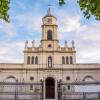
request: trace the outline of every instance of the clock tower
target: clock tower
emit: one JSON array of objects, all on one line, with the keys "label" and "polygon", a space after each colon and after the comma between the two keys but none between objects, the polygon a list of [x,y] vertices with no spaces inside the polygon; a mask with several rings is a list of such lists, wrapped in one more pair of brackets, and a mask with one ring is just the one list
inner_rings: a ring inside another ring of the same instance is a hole
[{"label": "clock tower", "polygon": [[46,15],[42,18],[42,23],[43,21],[42,28],[42,36],[41,45],[44,51],[45,50],[57,50],[58,45],[57,30],[58,27],[57,22],[57,18],[51,14],[51,9],[49,8]]}]

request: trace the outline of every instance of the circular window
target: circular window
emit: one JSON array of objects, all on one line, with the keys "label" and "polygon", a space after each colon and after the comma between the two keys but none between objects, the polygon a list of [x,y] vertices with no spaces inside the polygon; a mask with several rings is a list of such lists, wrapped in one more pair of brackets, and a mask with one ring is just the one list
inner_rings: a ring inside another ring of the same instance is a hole
[{"label": "circular window", "polygon": [[66,80],[70,80],[70,77],[68,76],[67,75]]},{"label": "circular window", "polygon": [[34,77],[31,76],[30,79],[31,81],[34,80]]},{"label": "circular window", "polygon": [[50,43],[48,46],[50,49],[52,47]]}]

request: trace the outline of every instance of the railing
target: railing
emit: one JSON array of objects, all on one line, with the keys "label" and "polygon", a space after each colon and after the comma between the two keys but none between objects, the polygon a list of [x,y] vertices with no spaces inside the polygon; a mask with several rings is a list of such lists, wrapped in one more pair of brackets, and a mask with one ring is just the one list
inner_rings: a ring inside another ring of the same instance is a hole
[{"label": "railing", "polygon": [[95,93],[91,92],[86,92],[88,93],[84,92],[83,93],[81,92],[82,93],[75,92],[73,93],[64,93],[62,96],[62,100],[100,100],[100,93],[98,92],[93,92]]},{"label": "railing", "polygon": [[[92,82],[88,83],[65,83],[59,82],[58,85],[59,90],[58,88],[58,94],[59,100],[100,100],[100,83],[90,83]],[[88,87],[90,90],[88,92]],[[91,87],[93,89],[90,89]]]},{"label": "railing", "polygon": [[7,83],[1,82],[0,83],[0,100],[43,100],[43,93],[42,95],[43,91],[42,92],[43,89],[42,81],[41,83],[11,83],[5,82]]},{"label": "railing", "polygon": [[[16,81],[16,83],[12,82],[14,83],[6,82],[0,82],[0,100],[43,100],[43,82],[37,83],[20,83]],[[58,99],[61,100],[100,100],[100,91],[95,92],[91,91],[86,92],[88,91],[83,92],[81,88],[81,91],[77,91],[79,90],[78,86],[83,86],[83,87],[87,85],[89,86],[93,85],[97,88],[100,89],[99,87],[100,85],[99,83],[66,83],[58,82],[58,89],[57,87],[58,95]]]}]

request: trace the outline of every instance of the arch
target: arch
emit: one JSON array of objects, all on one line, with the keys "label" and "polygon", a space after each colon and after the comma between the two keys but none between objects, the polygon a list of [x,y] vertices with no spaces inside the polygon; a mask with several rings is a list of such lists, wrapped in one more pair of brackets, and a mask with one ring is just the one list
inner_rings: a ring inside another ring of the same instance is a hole
[{"label": "arch", "polygon": [[[96,91],[97,93],[98,89],[98,85],[94,84],[88,85],[87,83],[95,83],[96,81],[91,75],[87,75],[82,79],[82,83],[86,83],[84,86],[84,84],[75,86],[75,91],[78,92],[95,92]],[[99,90],[100,92],[100,89]]]},{"label": "arch", "polygon": [[35,60],[35,64],[38,64],[38,57],[36,55]]},{"label": "arch", "polygon": [[[17,77],[15,77],[11,75],[12,76],[8,76],[4,81],[6,83],[10,83],[8,85],[4,85],[3,88],[4,88],[3,91],[6,92],[16,92],[16,83],[18,82],[16,78]],[[12,83],[13,83],[13,84],[12,85]],[[12,97],[12,96],[11,95],[11,97]]]},{"label": "arch", "polygon": [[5,80],[5,81],[11,79],[12,79],[16,82],[17,81],[16,77],[15,77],[11,75],[12,76],[8,76]]},{"label": "arch", "polygon": [[31,60],[31,64],[34,64],[34,56],[32,56]]},{"label": "arch", "polygon": [[52,30],[48,30],[47,33],[47,40],[52,40]]},{"label": "arch", "polygon": [[94,78],[92,76],[88,75],[84,77],[82,81],[87,82],[95,82]]},{"label": "arch", "polygon": [[30,64],[30,56],[28,56],[27,60],[27,64]]},{"label": "arch", "polygon": [[66,58],[66,64],[69,64],[69,60],[67,55]]},{"label": "arch", "polygon": [[65,58],[66,57],[62,56],[62,64],[65,64]]},{"label": "arch", "polygon": [[48,67],[51,68],[52,66],[52,57],[50,55],[48,58]]},{"label": "arch", "polygon": [[71,55],[70,58],[70,64],[73,64],[73,59]]},{"label": "arch", "polygon": [[12,76],[8,76],[4,81],[5,82],[11,82],[16,83],[17,80],[16,77],[15,77],[11,75]]},{"label": "arch", "polygon": [[48,77],[45,81],[45,85],[46,89],[45,87],[45,93],[46,99],[54,99],[55,97],[55,79],[51,77]]}]

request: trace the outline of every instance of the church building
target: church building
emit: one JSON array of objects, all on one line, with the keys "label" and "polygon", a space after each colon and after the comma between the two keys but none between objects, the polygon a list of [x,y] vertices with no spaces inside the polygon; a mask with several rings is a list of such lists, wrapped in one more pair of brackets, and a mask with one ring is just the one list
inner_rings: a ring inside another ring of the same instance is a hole
[{"label": "church building", "polygon": [[[76,53],[75,44],[73,40],[72,39],[72,44],[70,47],[67,45],[67,41],[65,41],[64,47],[61,47],[59,43],[58,36],[58,30],[57,19],[51,12],[50,8],[49,8],[46,15],[42,18],[42,24],[41,26],[42,30],[41,35],[42,33],[42,38],[38,47],[35,47],[35,43],[32,39],[32,44],[30,48],[29,43],[27,39],[25,43],[24,54],[24,62],[22,63],[0,63],[0,79],[1,85],[8,85],[9,83],[9,86],[0,86],[0,93],[3,91],[8,92],[12,92],[19,93],[17,99],[9,99],[10,100],[70,100],[68,99],[63,99],[65,98],[69,98],[68,96],[64,96],[64,92],[67,94],[73,93],[76,91],[75,88],[74,83],[83,83],[88,82],[99,83],[100,81],[100,64],[91,64],[83,63],[85,64],[80,64],[76,62]],[[16,83],[18,87],[16,91],[16,85],[14,90],[12,88],[14,84],[12,83]],[[24,98],[26,92],[27,96],[29,92],[31,94],[29,95]],[[42,99],[39,98],[39,93],[41,93],[42,97],[41,96]],[[0,98],[4,98],[5,94],[4,96],[0,95]],[[24,96],[21,97],[22,93],[24,93]],[[7,99],[0,99],[1,100],[9,100]],[[36,92],[38,92],[38,96],[36,95]],[[16,94],[15,94],[14,98],[16,98]],[[75,99],[69,99],[72,100],[77,100]],[[82,99],[76,99],[79,100],[84,100]],[[35,96],[32,96],[33,93]]]}]

